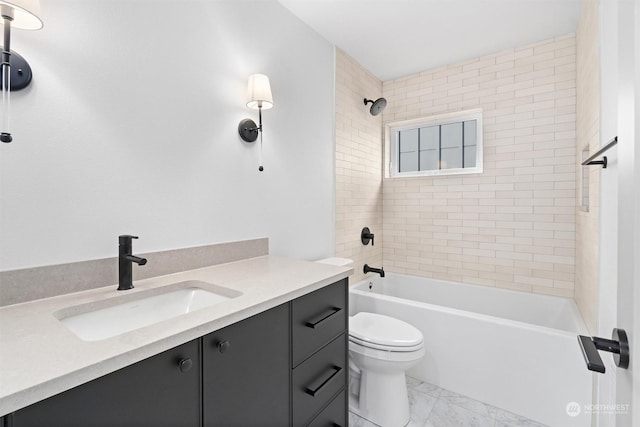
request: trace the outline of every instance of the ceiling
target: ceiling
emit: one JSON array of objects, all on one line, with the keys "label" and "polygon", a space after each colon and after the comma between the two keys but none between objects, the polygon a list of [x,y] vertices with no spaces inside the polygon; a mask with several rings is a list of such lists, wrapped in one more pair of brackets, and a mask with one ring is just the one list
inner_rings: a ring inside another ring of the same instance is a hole
[{"label": "ceiling", "polygon": [[575,32],[579,16],[581,0],[279,0],[279,2],[329,41],[343,50],[382,81],[388,80],[459,61],[492,53],[505,49]]}]

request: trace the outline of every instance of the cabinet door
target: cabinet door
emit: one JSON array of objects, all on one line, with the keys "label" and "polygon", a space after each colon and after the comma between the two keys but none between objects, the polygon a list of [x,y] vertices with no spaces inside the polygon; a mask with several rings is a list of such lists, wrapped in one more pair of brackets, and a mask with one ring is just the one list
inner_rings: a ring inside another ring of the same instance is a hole
[{"label": "cabinet door", "polygon": [[203,337],[203,413],[205,426],[237,427],[285,427],[290,425],[290,333],[289,304],[284,304]]},{"label": "cabinet door", "polygon": [[15,412],[12,416],[13,427],[27,427],[58,426],[62,427],[125,426],[138,427],[151,426],[156,427],[199,426],[201,418],[199,340],[195,340],[147,359],[95,380]]}]

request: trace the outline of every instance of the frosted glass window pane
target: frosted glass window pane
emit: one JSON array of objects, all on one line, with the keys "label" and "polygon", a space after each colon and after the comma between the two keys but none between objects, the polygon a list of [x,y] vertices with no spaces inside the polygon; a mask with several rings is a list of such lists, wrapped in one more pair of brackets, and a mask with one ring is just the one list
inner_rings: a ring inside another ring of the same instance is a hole
[{"label": "frosted glass window pane", "polygon": [[443,125],[441,127],[441,145],[442,149],[451,148],[462,147],[462,128],[463,122],[454,123]]},{"label": "frosted glass window pane", "polygon": [[475,146],[477,138],[476,135],[477,122],[474,120],[470,121],[464,121],[464,146]]},{"label": "frosted glass window pane", "polygon": [[414,152],[418,151],[418,129],[411,129],[409,130],[399,131],[400,153],[410,152]]},{"label": "frosted glass window pane", "polygon": [[418,170],[418,159],[417,152],[411,152],[407,153],[400,153],[400,157],[399,172],[409,172]]},{"label": "frosted glass window pane", "polygon": [[420,150],[435,150],[439,149],[439,142],[440,126],[431,126],[433,127],[420,128]]},{"label": "frosted glass window pane", "polygon": [[441,151],[441,165],[440,169],[462,168],[462,147],[458,148],[443,148]]},{"label": "frosted glass window pane", "polygon": [[438,170],[438,161],[439,159],[438,150],[424,150],[420,152],[420,170],[424,171],[427,170]]},{"label": "frosted glass window pane", "polygon": [[[475,167],[476,165],[476,146],[465,146],[464,149],[464,166],[465,168],[470,167]],[[465,135],[465,141],[466,139],[466,133]]]}]

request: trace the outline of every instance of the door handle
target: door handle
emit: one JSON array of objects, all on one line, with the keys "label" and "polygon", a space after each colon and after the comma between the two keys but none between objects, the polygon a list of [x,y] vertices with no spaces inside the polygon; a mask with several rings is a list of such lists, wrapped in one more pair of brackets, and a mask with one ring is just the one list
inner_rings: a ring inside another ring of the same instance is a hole
[{"label": "door handle", "polygon": [[601,373],[605,373],[605,366],[598,352],[600,350],[613,353],[614,361],[617,367],[627,369],[629,365],[629,344],[626,332],[622,329],[613,328],[611,340],[599,337],[589,337],[578,334],[578,341],[580,345],[584,359],[589,370]]}]

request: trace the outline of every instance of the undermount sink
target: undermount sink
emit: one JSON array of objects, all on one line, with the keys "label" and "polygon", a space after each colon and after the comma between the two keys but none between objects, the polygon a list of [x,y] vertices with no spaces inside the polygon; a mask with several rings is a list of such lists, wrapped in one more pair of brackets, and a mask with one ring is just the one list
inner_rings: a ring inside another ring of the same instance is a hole
[{"label": "undermount sink", "polygon": [[187,281],[169,285],[165,287],[118,297],[103,301],[67,308],[55,313],[56,318],[74,334],[85,341],[96,341],[112,337],[182,315],[213,306],[241,295],[241,292],[199,281]]}]

